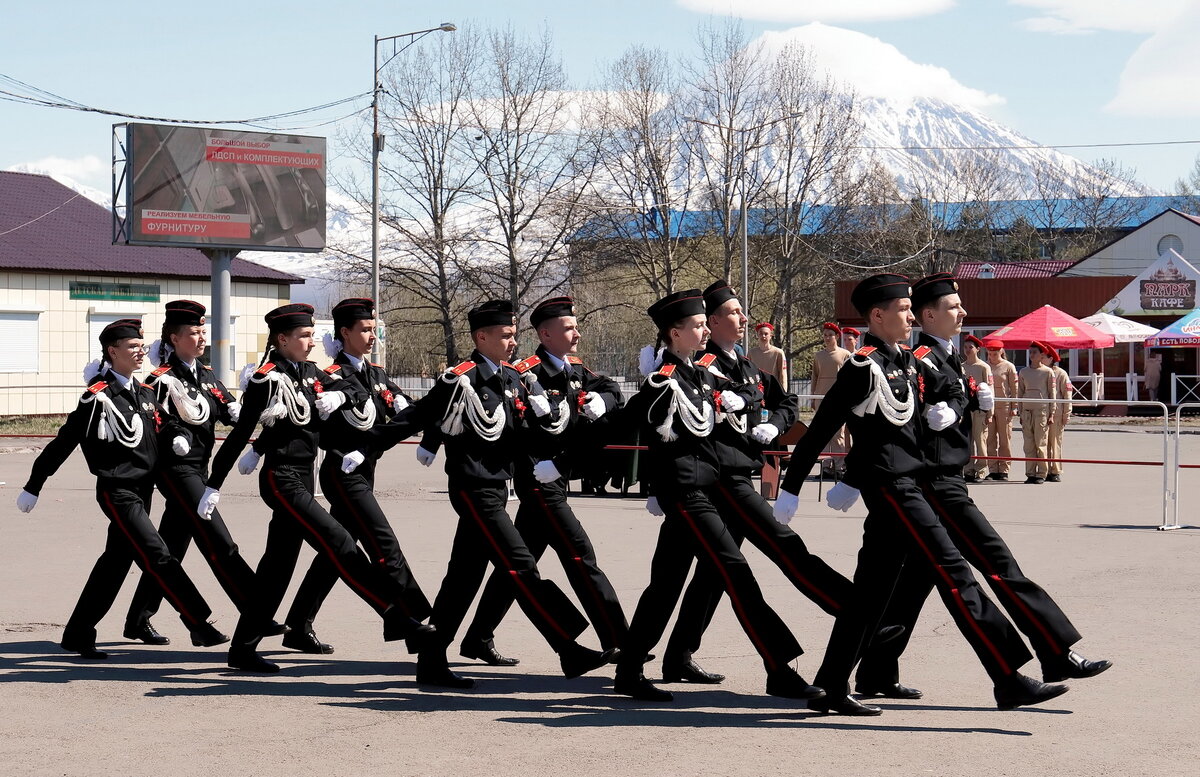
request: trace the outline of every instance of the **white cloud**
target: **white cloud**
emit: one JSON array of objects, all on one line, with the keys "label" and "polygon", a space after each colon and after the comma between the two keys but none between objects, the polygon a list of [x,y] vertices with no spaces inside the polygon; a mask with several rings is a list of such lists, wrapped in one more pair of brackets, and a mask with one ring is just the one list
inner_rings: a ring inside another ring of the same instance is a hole
[{"label": "white cloud", "polygon": [[1022,21],[1023,26],[1030,31],[1060,34],[1077,34],[1098,31],[1110,31],[1146,34],[1158,31],[1193,4],[1194,0],[1096,0],[1009,0],[1010,4],[1041,10],[1043,14]]},{"label": "white cloud", "polygon": [[978,110],[1004,103],[1003,97],[966,86],[955,79],[946,68],[914,62],[894,46],[872,36],[846,29],[815,23],[779,32],[769,31],[760,36],[767,52],[779,52],[789,43],[800,44],[811,54],[817,67],[828,71],[833,78],[849,85],[862,96],[908,101],[923,97],[941,99]]},{"label": "white cloud", "polygon": [[949,9],[955,5],[956,0],[690,0],[676,0],[677,5],[687,10],[699,13],[722,16],[729,15],[754,20],[789,23],[820,21],[825,22],[870,22],[918,17],[939,13]]},{"label": "white cloud", "polygon": [[111,178],[111,163],[94,155],[89,155],[73,159],[51,156],[14,166],[8,169],[29,172],[34,172],[68,179],[92,186],[108,188]]},{"label": "white cloud", "polygon": [[1116,95],[1104,108],[1114,114],[1162,118],[1200,116],[1200,105],[1193,97],[1200,92],[1200,61],[1195,54],[1196,41],[1200,38],[1200,8],[1189,8],[1172,19],[1137,48],[1126,63],[1118,82]]}]

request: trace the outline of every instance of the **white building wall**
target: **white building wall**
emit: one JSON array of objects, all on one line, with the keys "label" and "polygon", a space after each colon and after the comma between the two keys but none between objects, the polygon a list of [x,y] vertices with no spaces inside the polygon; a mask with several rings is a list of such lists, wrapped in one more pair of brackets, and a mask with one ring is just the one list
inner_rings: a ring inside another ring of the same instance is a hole
[{"label": "white building wall", "polygon": [[1159,259],[1158,245],[1160,240],[1167,235],[1176,235],[1184,245],[1180,253],[1193,265],[1200,261],[1200,225],[1174,211],[1167,211],[1120,239],[1096,252],[1062,274],[1062,276],[1136,276]]}]

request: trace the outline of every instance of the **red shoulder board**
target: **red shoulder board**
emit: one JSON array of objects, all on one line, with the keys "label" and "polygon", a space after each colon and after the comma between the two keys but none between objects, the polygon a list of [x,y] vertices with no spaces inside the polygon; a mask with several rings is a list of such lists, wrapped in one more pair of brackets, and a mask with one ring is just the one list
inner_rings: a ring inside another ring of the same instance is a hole
[{"label": "red shoulder board", "polygon": [[662,367],[658,372],[658,374],[668,377],[672,375],[676,368],[676,364],[669,364]]},{"label": "red shoulder board", "polygon": [[566,360],[569,364],[582,365],[582,359],[575,355],[567,355]]},{"label": "red shoulder board", "polygon": [[899,348],[902,350],[908,351],[912,351],[912,347],[906,344],[899,344]]},{"label": "red shoulder board", "polygon": [[516,371],[523,374],[542,362],[539,356],[533,355],[512,365]]},{"label": "red shoulder board", "polygon": [[97,394],[102,391],[106,389],[109,385],[104,381],[98,381],[88,387],[88,391],[93,394]]},{"label": "red shoulder board", "polygon": [[341,369],[342,365],[335,363],[324,369],[324,372],[331,375],[337,372]]},{"label": "red shoulder board", "polygon": [[696,361],[696,364],[701,367],[707,368],[715,362],[717,358],[715,354],[709,353],[703,356]]},{"label": "red shoulder board", "polygon": [[369,363],[374,367],[381,368],[382,370],[382,365],[373,363]]},{"label": "red shoulder board", "polygon": [[267,362],[260,367],[256,372],[256,374],[261,374],[265,375],[274,369],[275,365],[271,362]]},{"label": "red shoulder board", "polygon": [[210,365],[206,364],[203,365],[203,366],[205,370],[210,371],[214,370],[213,369]]},{"label": "red shoulder board", "polygon": [[877,348],[873,346],[865,346],[856,351],[855,355],[862,356],[868,356],[877,350]]},{"label": "red shoulder board", "polygon": [[168,364],[163,364],[153,371],[150,375],[150,377],[157,377],[163,375],[171,370],[171,366]]},{"label": "red shoulder board", "polygon": [[148,384],[139,382],[140,386],[145,388],[152,389],[152,391],[154,387]]},{"label": "red shoulder board", "polygon": [[468,372],[476,366],[476,363],[469,361],[464,361],[450,370],[455,376],[460,376]]},{"label": "red shoulder board", "polygon": [[913,351],[914,356],[919,359],[923,359],[923,358],[928,355],[933,351],[930,347],[926,345],[922,345]]}]

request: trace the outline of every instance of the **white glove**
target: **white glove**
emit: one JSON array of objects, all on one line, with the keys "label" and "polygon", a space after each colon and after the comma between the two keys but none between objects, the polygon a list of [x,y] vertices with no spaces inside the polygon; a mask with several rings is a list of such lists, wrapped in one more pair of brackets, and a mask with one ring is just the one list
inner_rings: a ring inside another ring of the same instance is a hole
[{"label": "white glove", "polygon": [[775,520],[781,524],[786,525],[792,520],[798,508],[798,495],[782,490],[780,490],[774,504],[773,512]]},{"label": "white glove", "polygon": [[30,513],[34,508],[38,500],[38,496],[22,490],[18,496],[16,502],[17,508],[23,513]]},{"label": "white glove", "polygon": [[261,457],[252,447],[244,453],[238,461],[237,468],[240,474],[244,475],[248,475],[254,472],[258,465]]},{"label": "white glove", "polygon": [[591,392],[581,409],[584,416],[590,420],[595,420],[604,415],[607,409],[602,396],[599,393]]},{"label": "white glove", "polygon": [[846,512],[858,501],[860,494],[859,490],[848,485],[843,481],[839,481],[830,488],[826,495],[826,503],[830,508]]},{"label": "white glove", "polygon": [[766,446],[780,434],[779,430],[775,425],[768,423],[764,423],[754,427],[751,431],[751,436],[754,441],[761,445]]},{"label": "white glove", "polygon": [[416,457],[419,463],[426,467],[432,466],[438,453],[432,452],[418,445],[416,449]]},{"label": "white glove", "polygon": [[226,409],[229,415],[231,421],[235,424],[237,423],[240,417],[241,407],[241,403],[237,401],[233,401],[226,405]]},{"label": "white glove", "polygon": [[206,488],[204,493],[197,507],[197,512],[200,517],[205,520],[211,520],[211,515],[218,503],[220,498],[220,492],[211,488]]},{"label": "white glove", "polygon": [[528,404],[533,410],[536,417],[540,418],[545,416],[551,412],[551,407],[549,402],[544,395],[530,395]]},{"label": "white glove", "polygon": [[648,496],[645,506],[646,511],[652,515],[657,517],[661,517],[665,515],[665,512],[659,504],[656,496]]},{"label": "white glove", "polygon": [[551,459],[535,462],[533,470],[534,477],[541,483],[549,483],[561,478],[561,474]]},{"label": "white glove", "polygon": [[322,420],[327,419],[332,412],[345,403],[346,399],[344,392],[338,391],[324,391],[316,397],[315,405]]},{"label": "white glove", "polygon": [[365,461],[365,455],[359,451],[353,451],[343,457],[341,468],[342,472],[348,474],[352,472]]},{"label": "white glove", "polygon": [[720,392],[720,394],[723,412],[737,412],[743,409],[746,405],[745,400],[740,396],[734,392],[727,390]]},{"label": "white glove", "polygon": [[978,406],[981,411],[993,411],[995,402],[994,391],[990,385],[986,383],[982,383],[977,385],[977,396]]},{"label": "white glove", "polygon": [[930,406],[926,409],[926,419],[932,431],[941,431],[953,425],[958,420],[956,412],[948,407],[947,403],[943,401]]},{"label": "white glove", "polygon": [[407,408],[409,404],[408,400],[402,395],[394,393],[392,403],[392,408],[397,411]]},{"label": "white glove", "polygon": [[182,456],[186,455],[190,451],[191,445],[187,438],[181,435],[173,438],[171,447],[175,454]]}]

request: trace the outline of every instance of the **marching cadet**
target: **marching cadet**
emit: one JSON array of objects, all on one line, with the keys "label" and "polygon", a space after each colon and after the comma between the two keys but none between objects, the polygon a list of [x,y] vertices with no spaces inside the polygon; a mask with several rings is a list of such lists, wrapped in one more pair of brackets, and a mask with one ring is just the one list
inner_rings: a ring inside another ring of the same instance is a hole
[{"label": "marching cadet", "polygon": [[[381,367],[367,361],[376,341],[375,301],[367,298],[347,298],[337,303],[332,309],[334,332],[327,347],[332,350],[333,363],[324,371],[327,375],[354,383],[369,397],[362,407],[344,406],[330,415],[321,431],[320,444],[327,452],[318,471],[322,492],[330,503],[330,514],[355,538],[381,572],[391,577],[404,594],[394,604],[409,617],[421,622],[431,614],[431,607],[414,576],[393,530],[374,494],[376,467],[382,454],[368,433],[378,423],[384,423],[409,405],[408,399]],[[290,630],[283,638],[284,647],[315,654],[331,654],[334,647],[318,640],[312,625],[324,601],[338,580],[338,571],[326,555],[316,555],[299,588],[285,621]]]},{"label": "marching cadet", "polygon": [[[822,328],[824,347],[814,353],[811,377],[812,394],[823,396],[833,386],[839,371],[852,354],[838,345],[838,340],[843,331],[835,323],[825,322]],[[845,428],[837,431],[826,452],[843,454],[847,452]],[[828,475],[844,471],[844,463],[841,456],[824,460],[822,465]],[[815,398],[812,402],[814,410],[819,409],[821,400]]]},{"label": "marching cadet", "polygon": [[[256,649],[288,587],[303,541],[326,557],[349,587],[383,618],[385,641],[407,639],[413,647],[435,630],[409,616],[403,605],[407,591],[360,551],[353,536],[314,499],[313,471],[320,436],[319,421],[344,406],[362,411],[368,398],[360,384],[321,370],[307,359],[313,347],[313,306],[295,302],[275,308],[264,316],[271,335],[259,368],[247,380],[239,420],[214,458],[212,473],[198,507],[199,515],[209,517],[219,500],[219,490],[261,419],[264,428],[255,446],[238,460],[239,471],[247,475],[259,465],[258,449],[266,452],[259,479],[260,495],[272,511],[264,552],[256,570],[258,588],[254,603],[243,612],[236,627],[228,657],[229,667],[245,671],[265,673],[279,672],[279,666],[260,657]],[[340,463],[347,473],[363,463],[363,457],[346,454]]]},{"label": "marching cadet", "polygon": [[[854,601],[837,617],[816,682],[829,694],[808,704],[811,709],[850,715],[879,715],[882,709],[864,704],[849,696],[849,677],[905,563],[904,547],[913,563],[924,564],[950,614],[993,681],[996,703],[1002,710],[1044,701],[1067,691],[1064,685],[1045,685],[1016,671],[1031,657],[1018,632],[978,585],[971,569],[923,494],[921,479],[927,468],[923,436],[953,425],[966,405],[959,381],[929,368],[901,345],[910,338],[913,321],[908,278],[893,274],[880,274],[859,282],[850,299],[870,325],[862,347],[847,363],[797,447],[774,510],[778,520],[790,520],[798,506],[797,493],[828,440],[840,425],[849,421],[856,443],[847,457],[847,477],[828,492],[829,505],[848,510],[860,494],[868,509],[854,580]],[[954,475],[961,479],[961,461]]]},{"label": "marching cadet", "polygon": [[749,349],[748,357],[761,372],[772,376],[786,389],[789,384],[787,361],[786,355],[782,349],[772,344],[772,340],[774,333],[774,326],[768,322],[761,322],[755,326],[755,333],[758,341],[755,347]]},{"label": "marching cadet", "polygon": [[[1048,471],[1048,465],[1044,459],[1048,458],[1049,421],[1052,405],[1044,402],[1019,403],[1024,445],[1024,456],[1029,459],[1043,459],[1039,461],[1026,461],[1026,484],[1044,484]],[[1055,374],[1044,363],[1050,347],[1037,341],[1032,341],[1028,351],[1029,365],[1020,371],[1018,377],[1018,394],[1020,398],[1053,400],[1057,398]]]},{"label": "marching cadet", "polygon": [[110,525],[105,549],[98,559],[65,627],[61,647],[89,659],[105,659],[108,654],[96,648],[96,626],[110,608],[133,562],[153,580],[189,629],[193,645],[206,647],[229,641],[207,619],[212,611],[150,521],[149,510],[155,474],[164,458],[159,449],[168,447],[179,457],[187,455],[193,445],[190,433],[157,402],[154,390],[132,378],[145,357],[141,320],[120,319],[107,325],[99,335],[102,357],[84,370],[89,386],[57,434],[36,459],[29,479],[17,500],[17,508],[28,514],[35,506],[45,481],[59,469],[77,446],[82,447],[90,471],[97,477],[96,498]]},{"label": "marching cadet", "polygon": [[853,353],[858,350],[858,346],[861,336],[861,332],[856,328],[847,326],[842,328],[842,333],[844,341],[844,349],[851,353]]},{"label": "marching cadet", "polygon": [[[987,435],[989,427],[993,422],[994,410],[980,410],[972,411],[970,427],[971,459],[964,467],[964,481],[969,482],[976,482],[984,478],[988,472],[987,459],[980,458],[988,455]],[[987,385],[994,395],[993,379],[990,366],[979,357],[983,345],[981,340],[973,335],[967,335],[963,340],[962,352],[963,356],[962,368],[964,376],[978,385]]]},{"label": "marching cadet", "polygon": [[[623,402],[618,383],[585,367],[577,352],[580,335],[572,298],[563,296],[544,300],[531,311],[529,320],[540,341],[534,354],[513,365],[527,386],[540,385],[550,402],[557,405],[558,421],[547,426],[535,424],[526,427],[522,454],[515,457],[514,485],[520,501],[514,525],[535,560],[539,560],[548,547],[553,547],[571,585],[596,632],[603,650],[619,649],[629,628],[616,591],[598,564],[590,539],[567,500],[568,481],[578,465],[592,461],[601,449],[596,426]],[[498,567],[489,579],[460,647],[460,654],[495,666],[514,665],[520,660],[501,655],[494,646],[494,632],[516,598],[507,574]],[[538,481],[532,470],[536,461],[552,461],[560,477]]]},{"label": "marching cadet", "polygon": [[[232,425],[237,421],[241,408],[209,366],[199,361],[206,349],[205,306],[192,300],[177,300],[166,303],[162,337],[157,343],[156,369],[151,372],[146,383],[155,389],[157,401],[188,429],[193,442],[186,455],[168,453],[156,474],[156,484],[166,503],[158,531],[173,557],[182,562],[194,536],[221,587],[241,612],[252,600],[256,585],[254,571],[241,555],[219,511],[215,510],[205,519],[195,509],[204,492],[210,458],[215,444],[216,422]],[[155,645],[169,645],[170,639],[158,633],[149,622],[163,600],[160,587],[151,575],[143,575],[133,596],[127,616],[124,637]],[[271,623],[266,635],[284,633],[282,624]]]},{"label": "marching cadet", "polygon": [[788,664],[803,652],[788,628],[763,598],[762,592],[736,542],[714,507],[709,492],[718,485],[722,475],[712,435],[719,416],[744,415],[750,403],[759,403],[763,395],[756,384],[734,385],[692,362],[693,352],[704,347],[708,336],[704,298],[699,288],[672,293],[653,304],[647,311],[659,330],[659,343],[665,345],[661,367],[650,375],[626,408],[626,418],[644,427],[648,448],[650,498],[646,510],[664,518],[651,564],[650,581],[640,597],[617,668],[614,691],[642,701],[671,701],[673,695],[654,686],[642,673],[649,652],[660,639],[682,590],[694,557],[721,579],[740,624],[762,658],[767,671],[766,693],[787,698],[812,699],[825,695],[821,689],[810,685]]},{"label": "marching cadet", "polygon": [[[469,359],[443,373],[427,396],[415,405],[425,429],[416,457],[421,464],[430,467],[444,441],[450,501],[459,519],[443,583],[434,601],[431,622],[437,627],[439,638],[428,642],[418,655],[417,682],[442,687],[471,688],[475,681],[450,671],[445,654],[483,581],[489,560],[504,575],[524,613],[558,654],[564,675],[572,679],[607,663],[613,652],[588,649],[576,641],[588,622],[556,584],[539,576],[536,560],[505,510],[508,493],[507,481],[513,477],[524,425],[531,424],[550,426],[561,422],[560,405],[552,406],[543,387],[535,382],[529,390],[509,361],[516,347],[516,329],[512,303],[506,300],[487,301],[467,313],[475,348]],[[533,476],[543,482],[555,482],[561,476],[549,461],[534,465]]]},{"label": "marching cadet", "polygon": [[987,426],[987,447],[989,479],[1000,481],[1008,480],[1011,452],[1012,420],[1018,413],[1019,404],[1002,400],[1018,396],[1018,377],[1016,367],[1006,359],[1003,340],[989,339],[983,342],[987,352],[987,361],[991,372],[996,403]]},{"label": "marching cadet", "polygon": [[[732,346],[741,340],[747,320],[735,291],[722,279],[704,290],[704,302],[711,336],[704,352],[693,363],[738,386],[756,386],[763,398],[750,404],[744,414],[727,414],[710,435],[717,453],[721,475],[717,484],[705,490],[739,547],[746,538],[777,565],[797,589],[827,613],[836,616],[851,595],[851,582],[809,551],[801,537],[790,528],[774,520],[771,506],[755,487],[752,479],[764,466],[764,451],[797,420],[799,399],[751,361],[736,354]],[[699,565],[684,596],[677,621],[669,639],[663,661],[663,682],[718,683],[724,675],[703,671],[692,658],[723,594],[722,579],[707,565]]]},{"label": "marching cadet", "polygon": [[[1072,406],[1070,402],[1052,404],[1049,412],[1047,442],[1047,457],[1052,460],[1048,462],[1046,482],[1060,482],[1063,465],[1061,461],[1062,455],[1063,432],[1072,415]],[[1060,365],[1060,359],[1057,350],[1050,346],[1047,365],[1054,371],[1056,396],[1061,399],[1069,399],[1073,397],[1073,385],[1067,372]]]},{"label": "marching cadet", "polygon": [[[1004,541],[970,497],[961,473],[968,460],[976,415],[993,407],[994,397],[988,384],[972,378],[953,351],[952,341],[966,315],[952,274],[939,272],[915,282],[912,297],[922,329],[914,355],[933,370],[962,382],[967,402],[961,420],[950,427],[924,435],[922,442],[928,467],[920,481],[925,501],[933,508],[963,557],[981,573],[1017,628],[1028,638],[1042,667],[1045,682],[1094,676],[1110,667],[1112,662],[1087,660],[1069,648],[1082,638],[1058,604],[1040,587],[1024,575]],[[918,698],[921,693],[898,682],[898,660],[907,641],[906,637],[878,646],[860,664],[857,683],[859,692],[874,692],[893,698]],[[935,584],[927,568],[905,564],[883,620],[905,626],[909,636],[924,603]]]}]

